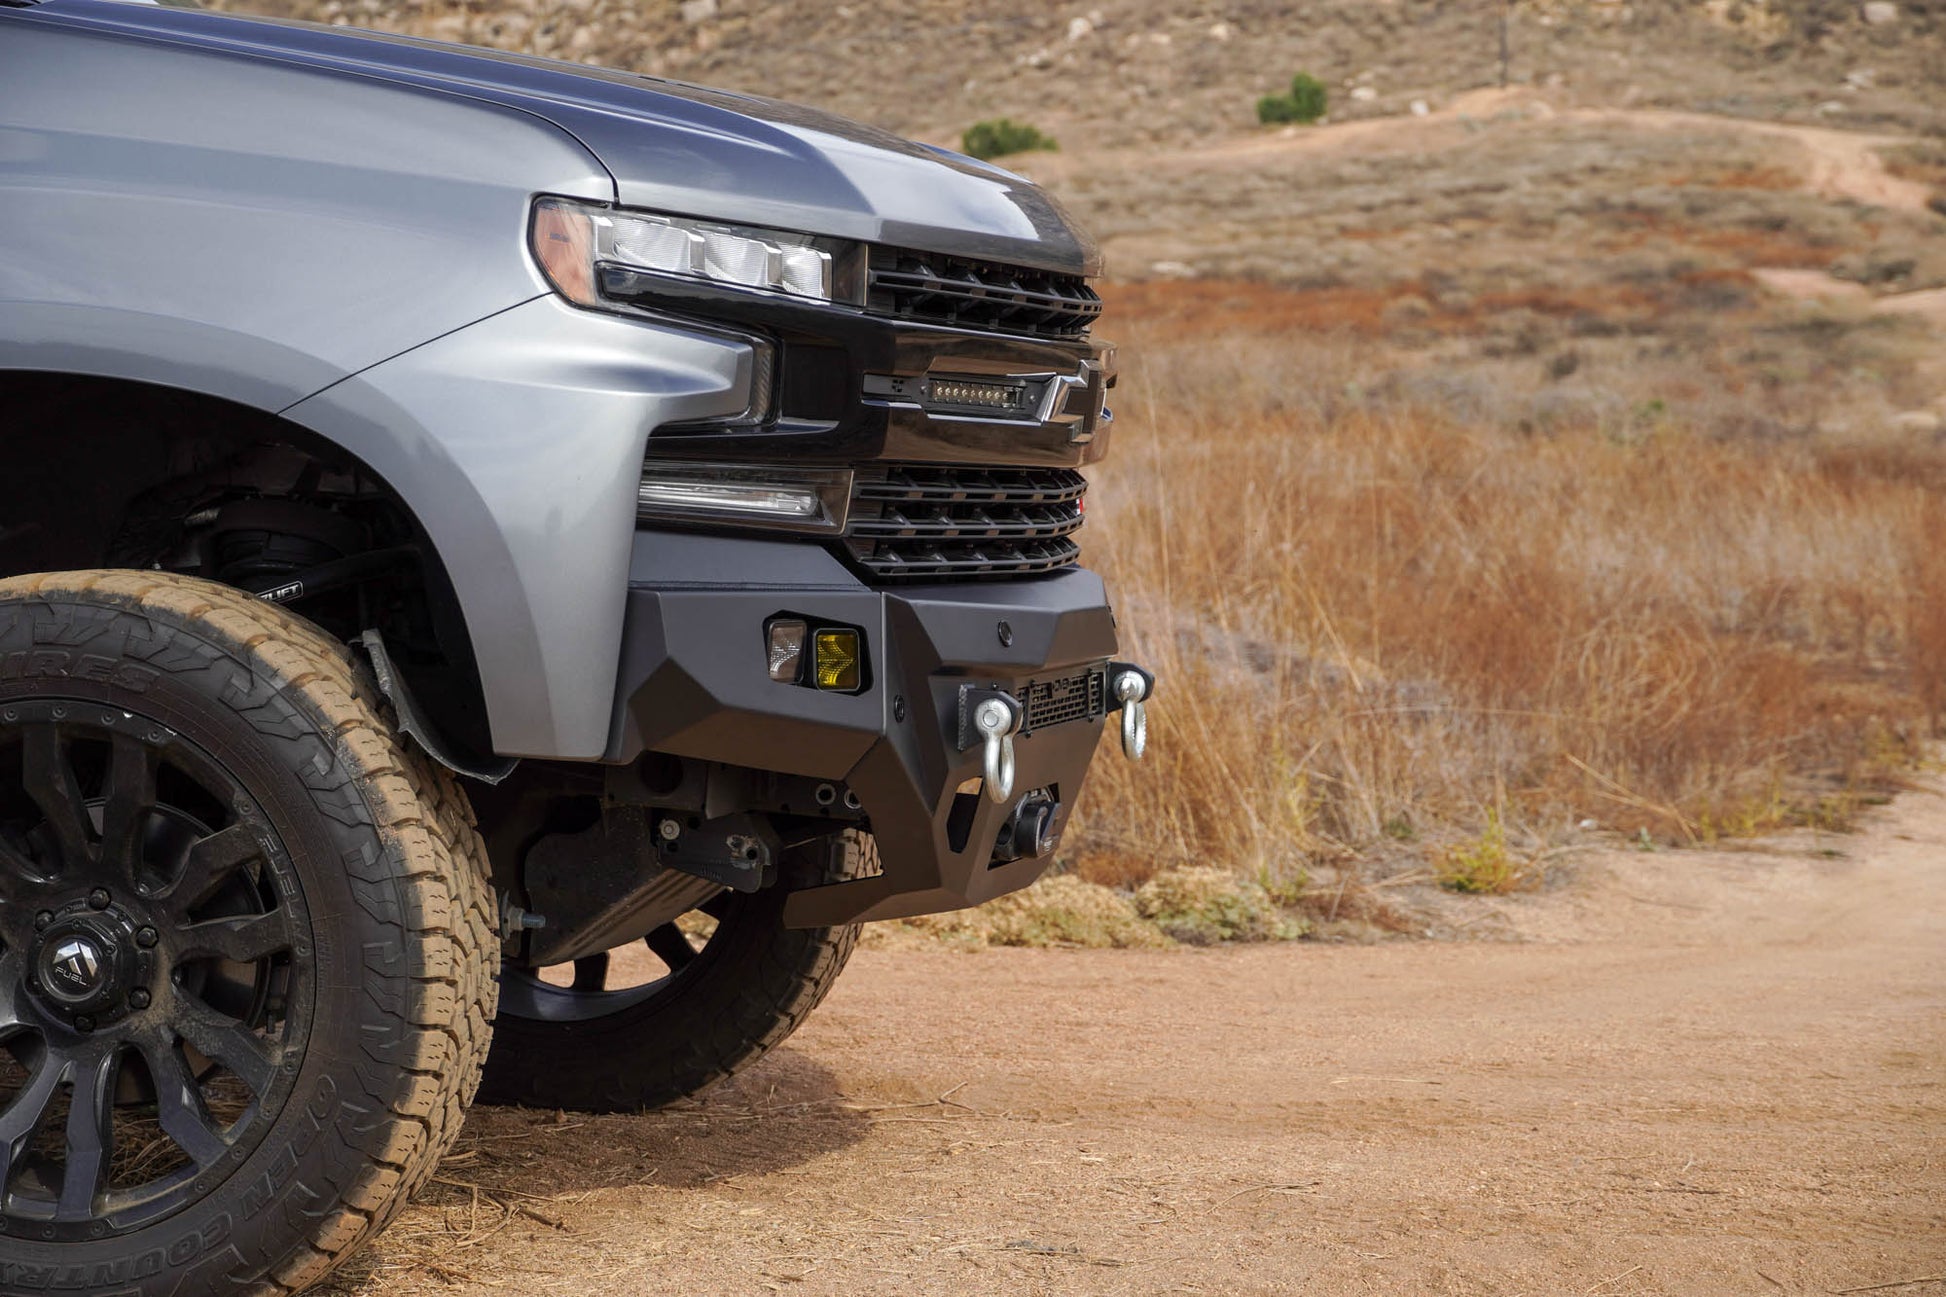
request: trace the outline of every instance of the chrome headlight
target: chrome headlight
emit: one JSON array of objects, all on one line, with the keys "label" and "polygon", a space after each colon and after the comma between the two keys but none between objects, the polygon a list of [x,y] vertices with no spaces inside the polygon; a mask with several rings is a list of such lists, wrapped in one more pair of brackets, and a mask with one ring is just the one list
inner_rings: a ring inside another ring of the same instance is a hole
[{"label": "chrome headlight", "polygon": [[530,227],[530,244],[535,260],[556,290],[575,304],[591,307],[607,305],[600,291],[600,265],[827,303],[854,300],[862,254],[859,245],[805,234],[753,228],[665,215],[618,210],[557,198],[537,199]]}]

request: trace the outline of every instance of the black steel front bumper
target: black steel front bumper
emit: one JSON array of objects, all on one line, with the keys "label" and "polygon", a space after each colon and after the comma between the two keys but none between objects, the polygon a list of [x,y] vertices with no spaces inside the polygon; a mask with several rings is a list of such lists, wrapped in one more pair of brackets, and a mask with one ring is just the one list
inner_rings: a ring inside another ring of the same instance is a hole
[{"label": "black steel front bumper", "polygon": [[[974,905],[1031,883],[1049,861],[1030,858],[994,864],[995,842],[1022,796],[1047,789],[1061,807],[1057,833],[1074,803],[1104,727],[1102,714],[1049,725],[1014,738],[1017,770],[1013,794],[1005,804],[957,791],[982,773],[982,750],[962,747],[962,687],[1018,691],[1029,681],[1065,678],[1108,663],[1117,648],[1114,619],[1100,578],[1082,568],[1016,582],[874,589],[863,584],[832,556],[809,545],[742,538],[641,532],[634,549],[617,715],[608,759],[625,763],[648,751],[842,783],[858,796],[878,845],[883,874],[796,892],[787,901],[786,922],[805,927],[913,915]],[[764,623],[781,613],[862,628],[869,658],[867,686],[857,695],[835,695],[767,678]]]}]

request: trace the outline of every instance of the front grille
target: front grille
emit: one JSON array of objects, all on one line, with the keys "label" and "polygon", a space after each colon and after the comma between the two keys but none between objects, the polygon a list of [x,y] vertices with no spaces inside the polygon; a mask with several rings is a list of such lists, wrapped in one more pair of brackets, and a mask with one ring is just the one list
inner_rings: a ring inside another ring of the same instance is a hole
[{"label": "front grille", "polygon": [[911,465],[892,465],[859,471],[855,482],[845,542],[853,559],[878,580],[956,580],[1018,576],[1053,571],[1075,563],[1080,550],[1072,535],[1082,526],[1086,479],[1070,469]]},{"label": "front grille", "polygon": [[869,269],[868,309],[876,314],[985,331],[1074,340],[1085,338],[1102,311],[1102,300],[1084,278],[1019,267],[951,258],[929,253],[874,248]]},{"label": "front grille", "polygon": [[1096,669],[1064,678],[1029,682],[1017,694],[1025,712],[1021,731],[1029,732],[1050,726],[1106,714],[1106,670]]}]

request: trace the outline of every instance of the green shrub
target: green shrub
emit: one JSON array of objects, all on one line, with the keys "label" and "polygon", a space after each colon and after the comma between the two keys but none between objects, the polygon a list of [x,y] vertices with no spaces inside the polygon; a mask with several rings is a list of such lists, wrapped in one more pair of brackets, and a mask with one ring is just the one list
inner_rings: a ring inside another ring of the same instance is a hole
[{"label": "green shrub", "polygon": [[1135,909],[1175,940],[1196,946],[1228,941],[1292,940],[1305,934],[1305,921],[1284,914],[1267,890],[1256,882],[1240,878],[1227,870],[1202,865],[1168,869],[1154,876],[1135,893]]},{"label": "green shrub", "polygon": [[979,122],[963,133],[961,149],[963,153],[985,160],[1030,151],[1058,151],[1058,142],[1032,125],[1014,122],[1006,117]]},{"label": "green shrub", "polygon": [[1294,76],[1289,93],[1262,97],[1258,102],[1257,109],[1260,122],[1266,124],[1296,123],[1311,124],[1324,116],[1328,105],[1328,92],[1324,83],[1308,73],[1301,72]]},{"label": "green shrub", "polygon": [[1514,891],[1531,881],[1529,868],[1517,860],[1509,849],[1503,824],[1497,809],[1488,809],[1486,828],[1477,840],[1449,847],[1435,854],[1435,874],[1441,886],[1460,893],[1499,895]]}]

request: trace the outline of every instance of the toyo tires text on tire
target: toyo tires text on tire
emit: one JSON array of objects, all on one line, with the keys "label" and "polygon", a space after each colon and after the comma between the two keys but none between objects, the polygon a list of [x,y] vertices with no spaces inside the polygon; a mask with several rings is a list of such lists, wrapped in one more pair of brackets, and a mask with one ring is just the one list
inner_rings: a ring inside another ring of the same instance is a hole
[{"label": "toyo tires text on tire", "polygon": [[499,951],[486,860],[460,789],[392,732],[377,691],[345,647],[292,614],[212,583],[145,572],[100,570],[0,580],[0,1297],[51,1291],[170,1297],[293,1292],[318,1280],[384,1226],[427,1178],[456,1135],[488,1050]]}]

